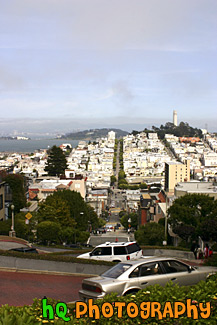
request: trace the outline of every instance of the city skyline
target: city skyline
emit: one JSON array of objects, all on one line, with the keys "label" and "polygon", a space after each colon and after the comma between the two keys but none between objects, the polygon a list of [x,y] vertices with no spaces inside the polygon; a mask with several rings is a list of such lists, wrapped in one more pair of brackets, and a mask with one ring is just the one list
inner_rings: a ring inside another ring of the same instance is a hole
[{"label": "city skyline", "polygon": [[217,2],[212,0],[207,2],[201,0],[183,1],[159,0],[147,1],[137,0],[133,1],[125,0],[108,1],[104,0],[61,0],[40,0],[36,1],[12,0],[0,4],[0,105],[1,109],[0,120],[1,130],[5,132],[13,130],[28,132],[32,130],[49,132],[54,129],[60,132],[99,127],[117,127],[129,131],[162,124],[172,120],[173,109],[177,111],[179,124],[182,120],[195,127],[205,128],[206,123],[209,131],[216,131],[217,81],[216,75],[217,66],[216,61],[217,43],[216,39],[217,21]]}]

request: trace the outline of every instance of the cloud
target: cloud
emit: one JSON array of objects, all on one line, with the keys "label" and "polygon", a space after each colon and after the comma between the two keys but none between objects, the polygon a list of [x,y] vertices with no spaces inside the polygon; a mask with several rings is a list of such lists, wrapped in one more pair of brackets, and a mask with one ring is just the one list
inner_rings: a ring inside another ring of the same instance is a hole
[{"label": "cloud", "polygon": [[3,91],[10,89],[15,90],[19,89],[23,89],[25,85],[25,83],[22,76],[18,73],[18,74],[13,71],[9,67],[5,66],[7,65],[3,66],[2,63],[1,61],[0,70],[0,93]]},{"label": "cloud", "polygon": [[124,101],[128,102],[132,100],[133,100],[134,96],[131,89],[129,87],[128,83],[125,81],[118,81],[114,83],[112,87],[113,94],[117,97],[122,101]]},{"label": "cloud", "polygon": [[[3,25],[1,30],[4,35],[15,35],[19,33],[18,43],[19,41],[21,46],[63,47],[67,48],[96,49],[110,50],[131,48],[132,49],[156,49],[176,51],[185,51],[196,48],[201,49],[212,47],[213,42],[209,42],[214,34],[217,27],[217,22],[215,18],[215,14],[217,9],[217,4],[215,0],[210,0],[208,3],[203,0],[133,0],[49,0],[13,0],[13,6],[9,0],[8,3],[2,5],[3,21],[8,22],[7,28]],[[33,37],[31,42],[31,33]]]},{"label": "cloud", "polygon": [[41,118],[65,116],[71,118],[105,118],[127,115],[130,121],[132,116],[165,116],[172,107],[180,107],[187,117],[190,111],[204,117],[204,112],[212,114],[216,105],[216,96],[214,92],[217,85],[216,77],[217,21],[217,0],[211,0],[130,0],[12,0],[0,2],[0,106],[4,115],[12,117],[16,116]]}]

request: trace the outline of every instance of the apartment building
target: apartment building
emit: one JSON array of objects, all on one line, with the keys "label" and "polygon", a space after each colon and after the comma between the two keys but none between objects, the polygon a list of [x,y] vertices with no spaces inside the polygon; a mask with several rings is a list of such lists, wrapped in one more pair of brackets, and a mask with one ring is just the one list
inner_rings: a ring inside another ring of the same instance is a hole
[{"label": "apartment building", "polygon": [[165,190],[168,192],[173,193],[174,191],[175,185],[179,182],[185,182],[190,181],[190,160],[186,159],[184,163],[176,162],[166,162],[165,165]]}]

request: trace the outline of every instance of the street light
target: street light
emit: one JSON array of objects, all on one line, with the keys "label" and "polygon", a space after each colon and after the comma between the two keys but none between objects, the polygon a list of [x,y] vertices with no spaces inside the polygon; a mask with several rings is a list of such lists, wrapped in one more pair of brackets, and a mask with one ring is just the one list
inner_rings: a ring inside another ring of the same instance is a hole
[{"label": "street light", "polygon": [[168,201],[167,203],[167,195],[166,198],[166,206],[165,221],[165,240],[163,241],[163,245],[166,246],[167,244],[167,240],[168,226],[168,216],[167,207],[168,209],[167,205]]},{"label": "street light", "polygon": [[12,203],[11,207],[12,215],[12,220],[11,231],[9,231],[9,236],[12,237],[16,237],[16,233],[14,227],[14,206]]}]

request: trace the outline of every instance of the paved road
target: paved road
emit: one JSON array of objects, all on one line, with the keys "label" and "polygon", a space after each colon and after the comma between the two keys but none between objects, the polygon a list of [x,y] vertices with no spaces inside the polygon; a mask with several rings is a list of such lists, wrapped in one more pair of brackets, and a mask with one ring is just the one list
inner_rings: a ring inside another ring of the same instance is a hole
[{"label": "paved road", "polygon": [[82,280],[88,276],[74,276],[50,275],[27,273],[12,272],[0,271],[0,306],[6,304],[17,306],[29,305],[32,304],[34,298],[42,299],[44,296],[60,300],[67,303],[71,301],[79,300],[78,293],[81,287]]}]

